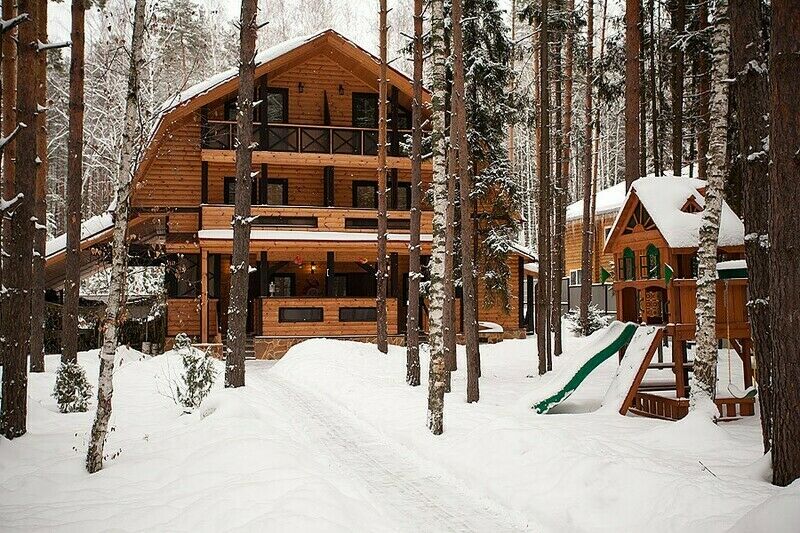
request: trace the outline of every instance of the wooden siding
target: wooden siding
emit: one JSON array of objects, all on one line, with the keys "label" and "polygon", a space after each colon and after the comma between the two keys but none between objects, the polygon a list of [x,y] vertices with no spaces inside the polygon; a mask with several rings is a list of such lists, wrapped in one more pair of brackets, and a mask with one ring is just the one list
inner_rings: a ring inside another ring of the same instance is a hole
[{"label": "wooden siding", "polygon": [[496,323],[502,326],[506,332],[519,330],[519,307],[520,303],[518,294],[519,274],[518,256],[513,254],[507,260],[510,272],[508,281],[509,297],[509,304],[510,308],[506,311],[499,302],[487,307],[485,298],[486,294],[486,290],[485,285],[479,277],[478,282],[478,320],[492,322]]},{"label": "wooden siding", "polygon": [[[609,272],[613,272],[614,264],[614,258],[613,253],[604,253],[606,228],[611,228],[617,213],[609,213],[595,216],[592,264],[592,282],[599,282],[600,272],[601,267],[606,268]],[[569,276],[570,271],[581,269],[582,253],[582,239],[583,223],[581,219],[576,219],[567,222],[565,238],[565,277]]]},{"label": "wooden siding", "polygon": [[[262,303],[262,315],[263,335],[276,336],[370,335],[376,335],[376,325],[375,321],[365,322],[339,322],[339,309],[350,307],[375,307],[375,298],[263,298]],[[279,312],[280,308],[323,308],[323,322],[279,322]],[[397,309],[398,302],[396,298],[388,298],[387,303],[388,329],[389,334],[398,334]]]},{"label": "wooden siding", "polygon": [[[185,333],[190,336],[200,336],[201,332],[200,321],[200,298],[167,298],[167,337],[173,337],[180,333]],[[217,305],[219,300],[215,299],[209,299],[209,332],[216,332],[218,328],[217,321]]]}]

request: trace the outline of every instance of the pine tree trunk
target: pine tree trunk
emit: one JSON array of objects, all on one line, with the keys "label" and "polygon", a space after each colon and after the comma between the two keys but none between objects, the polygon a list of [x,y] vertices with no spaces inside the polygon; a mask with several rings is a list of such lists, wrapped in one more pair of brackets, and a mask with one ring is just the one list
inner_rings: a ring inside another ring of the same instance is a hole
[{"label": "pine tree trunk", "polygon": [[685,28],[685,0],[673,0],[672,11],[672,28],[674,36],[672,51],[672,73],[671,86],[673,119],[672,124],[672,163],[674,176],[680,176],[682,168],[683,126],[684,65],[684,53],[679,41],[684,38]]},{"label": "pine tree trunk", "polygon": [[[556,32],[556,49],[554,53],[554,62],[555,120],[554,131],[556,136],[554,150],[555,163],[554,168],[554,176],[553,221],[554,227],[552,243],[551,312],[551,328],[553,335],[553,355],[558,356],[562,354],[561,318],[562,282],[564,267],[564,241],[566,217],[566,192],[567,180],[563,172],[563,164],[562,157],[564,156],[562,82],[562,49],[561,44],[563,36],[562,32]],[[563,12],[563,5],[560,0],[557,9]],[[547,369],[552,369],[550,364]]]},{"label": "pine tree trunk", "polygon": [[582,274],[580,296],[580,306],[579,315],[583,335],[589,335],[589,306],[591,301],[592,281],[592,260],[594,221],[591,215],[592,177],[592,144],[588,140],[592,138],[593,125],[592,121],[593,117],[592,82],[594,76],[593,72],[594,6],[593,0],[588,0],[587,9],[587,47],[585,109],[585,136],[587,140],[584,145],[584,153],[583,206],[581,270]]},{"label": "pine tree trunk", "polygon": [[630,189],[631,184],[639,177],[639,166],[640,144],[639,136],[640,86],[640,73],[639,58],[641,45],[640,32],[640,0],[626,0],[625,21],[625,174],[626,188]]},{"label": "pine tree trunk", "polygon": [[727,157],[728,86],[727,82],[730,47],[730,32],[727,0],[717,0],[714,18],[714,29],[712,38],[713,56],[712,75],[713,81],[710,105],[711,119],[709,168],[705,202],[699,234],[697,294],[697,324],[696,339],[697,343],[690,395],[690,408],[700,410],[710,416],[716,416],[717,411],[713,401],[716,391],[716,373],[717,351],[716,318],[717,250]]},{"label": "pine tree trunk", "polygon": [[103,324],[103,342],[100,353],[100,367],[98,384],[97,409],[87,453],[86,466],[89,473],[94,473],[102,469],[104,457],[103,452],[112,409],[113,379],[116,349],[118,344],[118,328],[124,306],[127,287],[127,265],[128,247],[126,239],[132,178],[135,172],[138,157],[134,152],[137,142],[139,91],[139,72],[145,66],[142,53],[144,32],[145,0],[136,0],[134,8],[134,18],[125,112],[114,214],[111,277],[108,302]]},{"label": "pine tree trunk", "polygon": [[[454,140],[456,136],[454,121],[451,110],[447,170],[447,198],[445,247],[444,284],[445,293],[443,313],[444,335],[444,353],[445,365],[447,372],[445,378],[445,392],[451,392],[451,373],[457,369],[455,333],[456,329],[455,318],[454,250],[455,194],[455,183],[457,168],[457,154],[456,145]],[[451,109],[453,104],[451,96]]]},{"label": "pine tree trunk", "polygon": [[[650,67],[649,72],[650,76],[651,96],[651,115],[652,147],[654,170],[654,174],[658,176],[662,175],[662,161],[660,148],[659,127],[658,93],[658,88],[656,82],[656,49],[658,45],[656,38],[654,23],[655,15],[655,0],[650,0],[649,5],[649,11],[651,15],[649,22],[651,41],[649,49],[650,55]],[[643,123],[642,128],[646,127]]]},{"label": "pine tree trunk", "polygon": [[463,53],[463,35],[461,22],[463,13],[462,0],[452,0],[453,78],[453,93],[451,105],[454,113],[452,119],[455,129],[455,141],[457,145],[457,172],[460,185],[460,233],[462,290],[464,337],[467,366],[467,403],[479,401],[480,354],[479,350],[477,312],[477,290],[475,270],[475,247],[472,192],[473,186],[470,172],[469,151],[466,134],[465,79]]},{"label": "pine tree trunk", "polygon": [[387,170],[386,166],[387,132],[387,30],[387,9],[386,0],[380,0],[380,27],[379,31],[380,63],[379,97],[378,166],[378,230],[376,286],[377,287],[376,308],[377,334],[377,348],[383,353],[388,353],[387,305],[386,301],[387,295],[388,266],[387,255]]},{"label": "pine tree trunk", "polygon": [[[16,59],[17,50],[16,41],[18,29],[14,28],[2,34],[2,77],[2,116],[0,121],[2,125],[2,136],[7,137],[13,132],[17,125],[16,116]],[[3,199],[10,200],[14,195],[14,166],[16,141],[12,140],[7,143],[2,152],[2,187],[0,187],[0,195]],[[0,216],[0,249],[9,245],[10,220],[5,217]],[[16,1],[8,1],[2,0],[2,18],[9,21],[17,15]],[[10,263],[6,257],[0,254],[0,286],[4,281],[4,271],[8,270]],[[0,299],[1,307],[4,299]]]},{"label": "pine tree trunk", "polygon": [[730,5],[732,60],[736,80],[734,87],[738,107],[739,129],[739,151],[743,158],[745,247],[748,270],[748,309],[758,371],[759,399],[764,449],[765,453],[770,448],[772,420],[773,415],[772,404],[773,391],[771,381],[772,353],[769,323],[769,256],[767,247],[769,231],[769,158],[764,141],[769,134],[768,114],[769,94],[766,65],[767,57],[763,44],[761,4],[760,0],[740,0]]},{"label": "pine tree trunk", "polygon": [[240,387],[245,385],[245,352],[248,307],[249,279],[250,223],[252,175],[252,128],[255,64],[254,60],[257,29],[257,0],[241,0],[240,27],[239,88],[237,101],[236,172],[235,197],[235,213],[233,221],[233,249],[231,271],[230,301],[228,311],[228,331],[226,347],[226,366],[225,383],[226,387]]},{"label": "pine tree trunk", "polygon": [[[37,169],[34,204],[34,253],[32,265],[30,363],[30,371],[37,373],[44,372],[44,340],[46,307],[45,302],[45,281],[44,276],[47,234],[47,222],[46,189],[48,168],[47,139],[47,122],[45,109],[47,105],[47,51],[38,53],[38,76],[37,97],[42,109],[38,114],[37,152],[40,162]],[[47,0],[39,0],[39,17],[37,23],[38,40],[42,43],[47,43]]]},{"label": "pine tree trunk", "polygon": [[[711,90],[709,58],[705,52],[700,52],[697,60],[698,64],[699,76],[698,90],[699,94],[698,103],[697,138],[698,179],[707,179],[708,169],[709,135],[709,103]],[[704,32],[708,27],[708,1],[701,0],[698,4],[697,14],[698,20],[698,32]]]},{"label": "pine tree trunk", "polygon": [[784,487],[800,477],[800,420],[797,416],[800,400],[800,322],[800,236],[797,230],[797,221],[800,217],[800,158],[798,154],[798,132],[800,128],[800,115],[797,111],[797,104],[800,99],[800,87],[797,82],[797,75],[800,70],[800,24],[800,5],[794,0],[772,0],[772,23],[770,45],[770,127],[769,144],[771,164],[769,172],[771,216],[769,238],[770,248],[769,271],[770,280],[781,280],[770,284],[769,294],[770,324],[773,337],[773,429],[774,435],[772,447],[773,469],[773,483]]},{"label": "pine tree trunk", "polygon": [[72,17],[69,102],[68,164],[66,186],[66,246],[64,296],[62,323],[62,362],[77,362],[80,270],[81,201],[82,189],[83,163],[84,95],[84,77],[85,9],[84,0],[73,0],[71,9]]},{"label": "pine tree trunk", "polygon": [[[3,251],[7,255],[4,265],[4,284],[6,291],[3,300],[5,305],[0,322],[0,338],[4,338],[2,388],[2,407],[0,411],[0,433],[10,440],[26,433],[27,397],[27,373],[31,320],[31,268],[33,257],[35,184],[37,171],[37,118],[38,90],[21,90],[16,92],[16,121],[26,125],[17,136],[16,162],[13,166],[13,189],[7,198],[21,194],[11,217]],[[18,0],[18,13],[28,13],[29,19],[19,26],[17,54],[17,80],[20,87],[33,88],[38,86],[37,49],[37,29],[39,0]]]},{"label": "pine tree trunk", "polygon": [[443,0],[431,0],[431,27],[430,34],[433,64],[431,72],[432,103],[431,134],[433,165],[433,238],[430,266],[429,343],[430,355],[428,412],[428,427],[433,434],[438,435],[443,432],[443,414],[446,371],[444,357],[444,336],[443,311],[445,295],[444,279],[445,273],[445,262],[447,202],[447,172],[445,126],[446,75],[445,66],[446,58],[444,36],[444,11]]},{"label": "pine tree trunk", "polygon": [[421,199],[422,195],[421,184],[422,117],[422,71],[423,67],[422,18],[422,0],[414,0],[413,86],[412,119],[412,155],[410,229],[407,334],[406,340],[407,348],[407,369],[406,380],[409,385],[417,387],[420,383],[419,336],[419,324],[420,316],[419,309],[421,268],[420,251]]}]

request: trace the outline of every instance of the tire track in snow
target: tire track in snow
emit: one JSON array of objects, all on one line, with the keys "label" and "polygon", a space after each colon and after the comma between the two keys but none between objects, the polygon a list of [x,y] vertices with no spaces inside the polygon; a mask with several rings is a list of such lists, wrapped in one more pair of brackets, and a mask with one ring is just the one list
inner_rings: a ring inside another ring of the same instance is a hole
[{"label": "tire track in snow", "polygon": [[258,381],[251,380],[247,387],[256,386],[273,405],[278,402],[283,406],[282,410],[319,449],[320,453],[329,458],[331,467],[356,480],[362,487],[364,496],[391,522],[387,525],[400,531],[427,532],[499,532],[528,530],[498,511],[459,489],[456,484],[435,474],[424,472],[414,461],[405,461],[394,446],[382,440],[379,435],[356,426],[353,415],[331,407],[312,395],[297,390],[281,378],[260,370],[248,373]]}]

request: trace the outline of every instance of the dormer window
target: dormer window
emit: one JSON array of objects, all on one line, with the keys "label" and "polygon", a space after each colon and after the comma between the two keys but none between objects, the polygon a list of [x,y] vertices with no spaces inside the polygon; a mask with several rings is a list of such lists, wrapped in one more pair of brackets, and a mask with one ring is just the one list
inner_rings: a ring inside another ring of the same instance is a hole
[{"label": "dormer window", "polygon": [[703,209],[692,195],[686,201],[680,210],[685,213],[698,213],[703,211]]}]

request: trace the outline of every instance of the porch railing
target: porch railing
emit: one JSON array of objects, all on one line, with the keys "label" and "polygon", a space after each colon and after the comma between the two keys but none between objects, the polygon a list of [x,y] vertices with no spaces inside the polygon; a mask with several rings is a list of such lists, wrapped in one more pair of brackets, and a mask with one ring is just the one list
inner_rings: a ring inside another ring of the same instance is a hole
[{"label": "porch railing", "polygon": [[[376,335],[376,324],[374,315],[375,305],[375,297],[363,298],[272,297],[262,299],[262,335],[275,336],[312,336],[335,335]],[[387,298],[387,325],[389,334],[398,334],[397,298]]]},{"label": "porch railing", "polygon": [[[371,156],[377,155],[378,143],[378,129],[330,126],[287,124],[269,124],[262,128],[262,123],[253,123],[253,138],[258,144],[258,150],[269,151],[320,154],[337,154]],[[237,125],[235,121],[209,120],[204,126],[202,134],[202,147],[206,149],[235,150],[235,144]],[[395,144],[395,132],[389,130],[387,134],[388,153],[392,156],[407,156],[408,152],[404,149],[403,142],[411,134],[411,130],[399,130],[396,134],[398,138]]]}]

